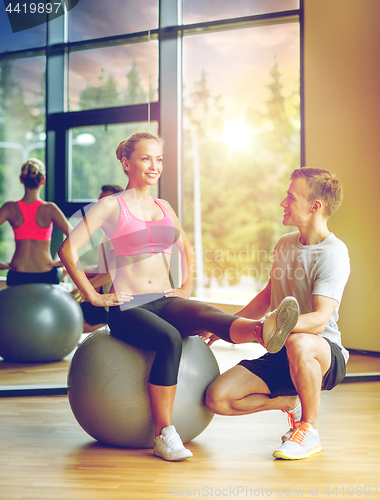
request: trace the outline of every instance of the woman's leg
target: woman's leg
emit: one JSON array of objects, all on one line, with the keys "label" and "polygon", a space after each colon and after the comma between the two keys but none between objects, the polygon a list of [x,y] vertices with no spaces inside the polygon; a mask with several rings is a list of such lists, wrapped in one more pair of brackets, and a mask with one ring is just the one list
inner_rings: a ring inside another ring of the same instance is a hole
[{"label": "woman's leg", "polygon": [[153,417],[155,424],[155,437],[161,435],[164,428],[170,426],[172,422],[171,422],[176,390],[177,385],[169,386],[162,386],[149,383],[149,389],[150,399]]},{"label": "woman's leg", "polygon": [[232,343],[243,343],[261,340],[262,324],[260,321],[251,320],[224,313],[220,310],[214,307],[199,301],[176,298],[172,298],[163,308],[159,315],[177,328],[183,337],[198,335],[206,331],[214,334],[226,341]]},{"label": "woman's leg", "polygon": [[174,297],[161,309],[160,316],[176,327],[183,337],[193,335],[198,335],[206,331],[214,334],[225,341],[237,344],[256,341],[263,345],[272,353],[279,352],[297,322],[299,314],[299,305],[294,297],[285,297],[276,309],[260,320],[249,319],[227,314],[214,307],[208,305],[202,302]]},{"label": "woman's leg", "polygon": [[156,352],[155,358],[152,365],[149,381],[149,387],[153,416],[156,426],[156,436],[161,434],[162,428],[170,426],[176,388],[178,371],[182,348],[182,340],[179,332],[171,325],[151,311],[141,307],[132,308],[128,310],[122,311],[117,307],[109,309],[108,321],[112,335],[136,347],[142,348]]},{"label": "woman's leg", "polygon": [[158,316],[154,312],[143,307],[137,307],[121,311],[119,307],[111,307],[108,317],[108,321],[112,335],[135,346],[155,351],[156,355],[152,365],[149,382],[149,391],[153,417],[155,424],[154,455],[170,461],[184,460],[192,456],[191,451],[185,448],[171,421],[175,395],[178,371],[182,348],[182,339],[180,334],[174,327]]}]

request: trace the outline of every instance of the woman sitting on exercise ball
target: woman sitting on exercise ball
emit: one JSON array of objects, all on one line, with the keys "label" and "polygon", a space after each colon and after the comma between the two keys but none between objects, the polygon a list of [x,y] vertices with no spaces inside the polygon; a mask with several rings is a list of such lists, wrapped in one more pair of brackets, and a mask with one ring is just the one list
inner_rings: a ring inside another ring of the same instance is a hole
[{"label": "woman sitting on exercise ball", "polygon": [[[85,298],[94,305],[109,308],[108,323],[113,336],[136,347],[147,349],[156,353],[151,369],[149,381],[150,402],[155,423],[154,455],[172,461],[183,460],[192,456],[191,451],[185,448],[171,421],[182,347],[182,338],[192,335],[200,335],[204,332],[210,332],[229,342],[236,343],[259,341],[269,348],[275,343],[277,351],[281,348],[298,318],[298,306],[295,299],[284,300],[277,310],[264,320],[252,320],[227,314],[200,301],[190,300],[194,273],[194,252],[175,213],[167,201],[154,199],[150,194],[150,187],[157,183],[163,170],[163,151],[162,140],[148,133],[137,133],[119,145],[116,151],[116,155],[129,179],[127,188],[117,196],[108,196],[95,203],[61,246],[59,254],[69,274]],[[79,265],[78,252],[100,227],[108,237],[114,249],[116,271],[109,294],[98,294]],[[182,285],[175,289],[170,277],[170,260],[172,248],[175,243],[181,254],[182,266]]]},{"label": "woman sitting on exercise ball", "polygon": [[7,220],[10,224],[14,232],[16,250],[9,264],[0,261],[0,269],[8,269],[7,284],[9,286],[33,283],[43,283],[58,284],[60,280],[60,275],[57,268],[64,266],[58,258],[52,259],[50,247],[53,223],[67,236],[72,228],[63,213],[54,203],[43,201],[39,196],[46,179],[45,165],[39,159],[31,158],[22,165],[20,178],[25,190],[23,198],[16,202],[10,201],[5,203],[0,209],[0,226]]}]

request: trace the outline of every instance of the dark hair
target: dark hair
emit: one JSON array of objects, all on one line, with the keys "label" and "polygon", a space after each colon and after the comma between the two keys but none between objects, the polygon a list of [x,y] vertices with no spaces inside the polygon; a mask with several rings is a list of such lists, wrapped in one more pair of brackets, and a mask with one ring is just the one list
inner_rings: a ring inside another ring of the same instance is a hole
[{"label": "dark hair", "polygon": [[293,171],[291,175],[291,180],[302,177],[306,179],[309,190],[308,197],[308,201],[319,200],[323,202],[324,206],[324,214],[328,217],[332,215],[339,207],[343,200],[343,188],[341,183],[333,172],[321,169],[303,167]]},{"label": "dark hair", "polygon": [[114,193],[115,194],[125,190],[124,189],[124,188],[119,185],[113,184],[106,184],[101,187],[101,191],[104,192],[108,192],[110,191]]},{"label": "dark hair", "polygon": [[145,140],[156,140],[162,147],[164,142],[162,138],[158,137],[146,132],[139,132],[132,135],[129,139],[122,141],[119,145],[116,150],[116,156],[119,161],[122,161],[122,158],[130,159],[131,156],[135,149],[138,142]]},{"label": "dark hair", "polygon": [[21,170],[21,178],[25,186],[31,189],[35,189],[39,187],[42,181],[46,174],[45,166],[43,162],[35,158],[30,158],[22,165]]}]

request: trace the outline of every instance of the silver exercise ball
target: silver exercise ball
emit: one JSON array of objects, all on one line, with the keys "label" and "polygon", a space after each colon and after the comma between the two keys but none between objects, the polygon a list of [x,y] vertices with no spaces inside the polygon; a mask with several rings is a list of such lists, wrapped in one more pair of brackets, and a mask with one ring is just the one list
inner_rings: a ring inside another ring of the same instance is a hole
[{"label": "silver exercise ball", "polygon": [[62,286],[42,283],[11,286],[0,290],[0,355],[4,360],[12,362],[26,362],[30,363],[51,362],[61,360],[66,356],[78,345],[83,329],[83,316],[80,306]]},{"label": "silver exercise ball", "polygon": [[[155,355],[154,352],[136,348],[111,336],[106,330],[100,329],[87,337],[77,350],[72,360],[68,376],[68,398],[75,417],[83,429],[96,440],[111,445],[130,448],[152,448],[155,430],[150,403],[148,385],[151,366]],[[197,336],[184,339],[172,422],[184,442],[188,442],[200,434],[211,421],[214,415],[205,405],[204,396],[206,388],[219,374],[219,368],[211,349]]]}]

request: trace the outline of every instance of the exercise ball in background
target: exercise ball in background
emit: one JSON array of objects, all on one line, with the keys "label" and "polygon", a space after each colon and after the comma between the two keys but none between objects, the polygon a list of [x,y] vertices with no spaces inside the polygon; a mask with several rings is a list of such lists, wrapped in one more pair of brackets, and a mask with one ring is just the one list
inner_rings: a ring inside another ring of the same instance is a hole
[{"label": "exercise ball in background", "polygon": [[62,286],[49,284],[27,284],[3,288],[0,292],[0,355],[4,360],[12,362],[28,362],[33,363],[59,361],[66,356],[78,345],[83,329],[83,316],[80,306]]},{"label": "exercise ball in background", "polygon": [[[98,330],[87,337],[77,350],[71,362],[68,377],[68,398],[75,417],[83,429],[96,440],[111,445],[132,448],[152,448],[155,429],[151,410],[148,385],[150,370],[155,354],[151,351],[135,348],[113,337],[103,330]],[[188,442],[200,434],[212,420],[214,414],[204,404],[204,394],[207,387],[219,374],[219,368],[211,349],[197,336],[184,339],[172,422],[184,442]]]}]

